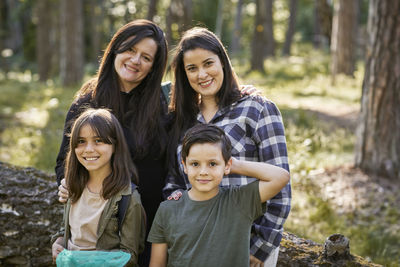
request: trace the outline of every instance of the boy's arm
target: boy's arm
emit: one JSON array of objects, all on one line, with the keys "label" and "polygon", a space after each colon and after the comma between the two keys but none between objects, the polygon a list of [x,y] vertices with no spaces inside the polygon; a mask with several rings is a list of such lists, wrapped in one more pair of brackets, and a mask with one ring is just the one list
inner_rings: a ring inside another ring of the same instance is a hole
[{"label": "boy's arm", "polygon": [[232,166],[229,172],[256,178],[260,180],[259,187],[259,191],[261,202],[265,202],[273,197],[280,192],[283,187],[289,182],[289,172],[284,169],[267,163],[261,162],[257,162],[238,160],[232,157]]},{"label": "boy's arm", "polygon": [[167,243],[152,243],[151,256],[149,267],[165,267],[167,264],[167,252],[168,246],[167,248]]}]

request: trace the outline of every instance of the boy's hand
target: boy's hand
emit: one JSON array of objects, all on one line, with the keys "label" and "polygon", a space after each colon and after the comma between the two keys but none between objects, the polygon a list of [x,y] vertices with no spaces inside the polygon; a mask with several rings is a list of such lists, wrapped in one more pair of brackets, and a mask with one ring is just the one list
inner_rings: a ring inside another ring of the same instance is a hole
[{"label": "boy's hand", "polygon": [[258,259],[252,255],[250,253],[250,267],[263,267],[263,262]]},{"label": "boy's hand", "polygon": [[172,193],[171,194],[171,195],[167,197],[167,200],[179,200],[182,195],[182,192],[180,190],[176,190]]},{"label": "boy's hand", "polygon": [[68,190],[66,186],[65,178],[61,180],[61,183],[58,189],[59,202],[63,203],[67,202],[68,196],[69,198]]},{"label": "boy's hand", "polygon": [[55,263],[56,259],[60,252],[64,250],[64,247],[62,245],[63,241],[63,237],[58,237],[54,243],[53,242],[52,249],[52,253],[53,263]]}]

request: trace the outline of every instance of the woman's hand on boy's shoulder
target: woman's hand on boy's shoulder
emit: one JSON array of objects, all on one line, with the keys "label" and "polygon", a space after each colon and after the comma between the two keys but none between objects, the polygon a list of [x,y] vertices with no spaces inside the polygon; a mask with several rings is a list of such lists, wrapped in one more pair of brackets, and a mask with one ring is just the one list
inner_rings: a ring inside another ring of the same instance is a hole
[{"label": "woman's hand on boy's shoulder", "polygon": [[241,85],[240,87],[240,91],[242,95],[248,95],[257,96],[261,96],[262,94],[262,92],[258,89],[252,85]]},{"label": "woman's hand on boy's shoulder", "polygon": [[171,193],[171,195],[167,197],[167,200],[179,200],[182,195],[183,194],[181,190],[175,190],[175,191]]}]

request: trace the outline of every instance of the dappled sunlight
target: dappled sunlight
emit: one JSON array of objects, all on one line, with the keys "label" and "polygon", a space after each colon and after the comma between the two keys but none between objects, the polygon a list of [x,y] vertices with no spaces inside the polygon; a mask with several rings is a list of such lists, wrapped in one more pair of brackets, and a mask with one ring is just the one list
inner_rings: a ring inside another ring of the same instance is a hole
[{"label": "dappled sunlight", "polygon": [[39,128],[42,128],[46,126],[48,122],[49,118],[49,112],[46,110],[41,110],[37,108],[30,108],[29,110],[25,111],[18,112],[15,114],[15,118],[21,122],[23,124],[27,126],[31,126]]},{"label": "dappled sunlight", "polygon": [[38,81],[39,79],[39,78],[38,74],[32,74],[30,70],[26,70],[25,72],[13,72],[11,71],[6,74],[7,79],[14,80],[18,81],[22,83],[28,83],[34,81]]}]

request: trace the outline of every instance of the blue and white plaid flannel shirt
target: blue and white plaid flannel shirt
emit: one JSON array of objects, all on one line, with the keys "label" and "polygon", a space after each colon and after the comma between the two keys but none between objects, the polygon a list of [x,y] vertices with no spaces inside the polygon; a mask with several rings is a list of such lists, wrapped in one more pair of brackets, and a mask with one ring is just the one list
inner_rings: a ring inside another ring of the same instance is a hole
[{"label": "blue and white plaid flannel shirt", "polygon": [[[227,107],[220,109],[209,123],[216,125],[223,129],[232,142],[232,156],[240,160],[266,162],[283,168],[289,171],[286,141],[284,133],[284,127],[280,112],[274,103],[261,96],[244,96],[241,99]],[[250,242],[250,253],[264,262],[273,250],[279,246],[282,237],[283,225],[289,214],[291,202],[291,187],[289,182],[278,194],[267,202],[267,212],[253,223],[252,234]],[[186,175],[184,174],[182,165],[180,165],[180,173],[184,180],[169,175],[164,190],[167,195],[177,189],[182,188],[178,185],[185,183],[188,190],[191,187]],[[257,179],[255,178],[231,174],[224,177],[221,186],[238,185],[245,185]],[[197,117],[198,123],[207,123],[200,112]],[[181,144],[177,152],[178,162],[180,162],[181,152]]]}]

